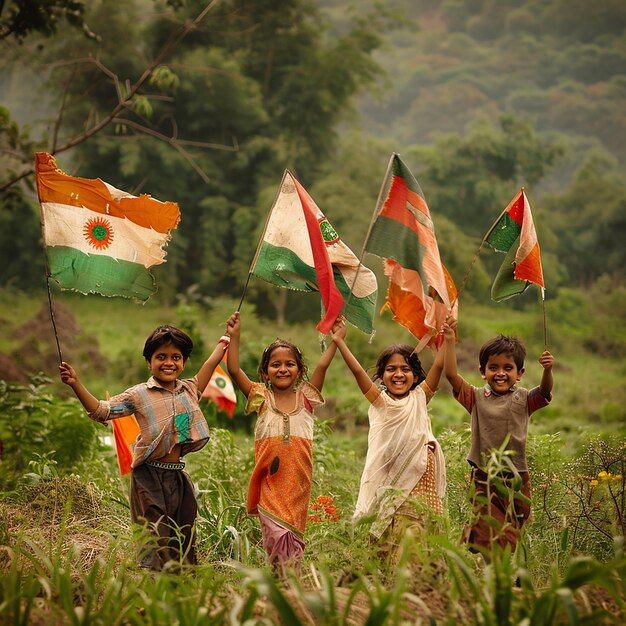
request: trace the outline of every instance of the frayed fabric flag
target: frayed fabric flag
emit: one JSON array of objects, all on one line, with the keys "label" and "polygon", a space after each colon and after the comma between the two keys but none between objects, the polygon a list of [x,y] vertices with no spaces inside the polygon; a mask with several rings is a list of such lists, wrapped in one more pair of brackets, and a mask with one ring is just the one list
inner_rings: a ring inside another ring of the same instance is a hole
[{"label": "frayed fabric flag", "polygon": [[365,250],[384,259],[384,271],[390,280],[386,300],[382,310],[388,308],[394,313],[394,320],[404,326],[419,340],[418,351],[426,346],[435,347],[437,343],[437,334],[443,325],[453,303],[453,314],[457,311],[456,286],[441,261],[432,219],[421,188],[413,175],[397,154],[392,154],[389,171],[382,185],[385,198],[372,223],[365,246]]},{"label": "frayed fabric flag", "polygon": [[278,286],[295,290],[320,292],[324,308],[323,318],[317,327],[320,332],[328,335],[336,318],[342,311],[348,321],[364,332],[372,334],[377,294],[377,282],[373,272],[361,264],[356,256],[343,241],[308,193],[289,171],[285,171],[278,193],[273,203],[265,230],[250,270],[251,274]]},{"label": "frayed fabric flag", "polygon": [[491,294],[492,299],[498,302],[519,295],[525,291],[531,282],[544,289],[544,283],[539,246],[529,202],[522,187],[484,238],[486,242],[496,251],[506,253],[505,258],[493,282]]},{"label": "frayed fabric flag", "polygon": [[[125,475],[131,472],[133,457],[133,447],[140,433],[140,429],[138,424],[134,415],[130,415],[115,419],[109,422],[113,430],[115,446],[121,475]],[[110,395],[107,390],[105,399],[109,400]]]},{"label": "frayed fabric flag", "polygon": [[145,302],[156,290],[156,284],[149,270],[151,266],[165,262],[164,247],[170,239],[170,231],[176,228],[180,218],[179,206],[174,202],[162,202],[144,194],[137,197],[115,188],[99,179],[88,179],[69,176],[59,169],[53,156],[39,151],[36,155],[36,179],[41,211],[43,237],[47,255],[48,273],[62,288],[85,293],[97,293],[107,296],[124,296]]}]

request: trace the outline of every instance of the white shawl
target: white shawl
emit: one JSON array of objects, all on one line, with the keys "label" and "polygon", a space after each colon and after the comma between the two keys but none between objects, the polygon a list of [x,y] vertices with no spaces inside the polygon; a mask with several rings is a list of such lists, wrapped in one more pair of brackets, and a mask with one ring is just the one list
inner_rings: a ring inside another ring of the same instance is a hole
[{"label": "white shawl", "polygon": [[377,513],[377,519],[370,532],[378,537],[383,533],[397,509],[407,498],[426,470],[428,458],[428,444],[434,445],[436,490],[439,497],[444,499],[446,486],[445,462],[441,447],[434,437],[426,405],[434,394],[424,382],[403,398],[398,400],[384,392],[376,394],[375,386],[365,396],[372,402],[368,412],[370,427],[366,460],[362,475],[359,494],[353,520]]}]

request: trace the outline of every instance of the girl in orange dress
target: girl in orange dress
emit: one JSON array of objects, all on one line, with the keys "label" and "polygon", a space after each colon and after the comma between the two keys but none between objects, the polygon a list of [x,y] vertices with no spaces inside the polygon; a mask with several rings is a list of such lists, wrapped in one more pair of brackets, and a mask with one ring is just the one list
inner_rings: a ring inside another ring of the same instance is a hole
[{"label": "girl in orange dress", "polygon": [[[256,412],[258,416],[255,428],[255,465],[249,486],[247,505],[248,513],[258,515],[260,519],[264,546],[271,564],[283,572],[286,565],[297,565],[301,560],[305,545],[303,539],[311,492],[313,461],[312,455],[313,411],[324,402],[321,392],[327,370],[336,352],[336,345],[333,341],[322,355],[310,379],[306,379],[307,367],[298,348],[288,341],[277,339],[264,350],[258,370],[260,382],[253,382],[239,366],[239,347],[241,326],[240,315],[238,311],[228,319],[227,328],[231,339],[227,360],[228,370],[233,380],[247,398],[246,413]],[[341,323],[336,332],[345,334],[345,323]]]}]

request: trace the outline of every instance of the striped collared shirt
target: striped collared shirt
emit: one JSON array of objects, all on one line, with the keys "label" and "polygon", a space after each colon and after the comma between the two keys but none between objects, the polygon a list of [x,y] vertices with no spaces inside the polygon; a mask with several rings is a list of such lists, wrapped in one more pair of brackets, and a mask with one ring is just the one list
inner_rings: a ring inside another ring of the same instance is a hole
[{"label": "striped collared shirt", "polygon": [[173,390],[165,389],[153,376],[148,381],[134,386],[108,400],[100,401],[97,409],[89,414],[90,418],[101,423],[133,414],[140,428],[140,433],[134,446],[133,468],[150,459],[157,460],[169,453],[177,443],[181,443],[181,456],[201,449],[209,440],[209,427],[199,405],[200,395],[196,378],[177,380]]}]

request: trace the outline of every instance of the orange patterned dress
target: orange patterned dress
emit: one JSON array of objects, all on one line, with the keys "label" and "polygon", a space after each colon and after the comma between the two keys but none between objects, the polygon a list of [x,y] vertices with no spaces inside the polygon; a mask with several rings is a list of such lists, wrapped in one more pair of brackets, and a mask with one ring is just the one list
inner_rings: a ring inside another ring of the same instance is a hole
[{"label": "orange patterned dress", "polygon": [[324,402],[320,392],[312,385],[304,380],[297,392],[296,408],[292,413],[286,413],[276,408],[273,392],[261,383],[254,383],[248,397],[246,413],[257,412],[258,416],[255,431],[255,467],[249,484],[247,508],[249,514],[261,513],[301,538],[304,534],[312,485],[312,467],[313,409]]}]

